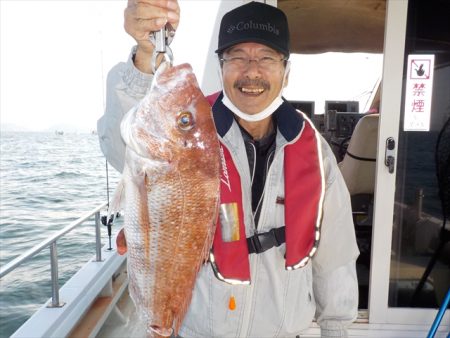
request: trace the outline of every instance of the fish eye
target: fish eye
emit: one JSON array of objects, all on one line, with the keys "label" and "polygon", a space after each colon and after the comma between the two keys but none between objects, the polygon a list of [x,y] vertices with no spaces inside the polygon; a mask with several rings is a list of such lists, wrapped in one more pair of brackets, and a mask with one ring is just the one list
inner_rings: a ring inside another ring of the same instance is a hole
[{"label": "fish eye", "polygon": [[193,128],[194,124],[194,119],[192,113],[188,111],[183,111],[178,114],[177,121],[178,126],[181,130],[186,131],[187,131]]}]

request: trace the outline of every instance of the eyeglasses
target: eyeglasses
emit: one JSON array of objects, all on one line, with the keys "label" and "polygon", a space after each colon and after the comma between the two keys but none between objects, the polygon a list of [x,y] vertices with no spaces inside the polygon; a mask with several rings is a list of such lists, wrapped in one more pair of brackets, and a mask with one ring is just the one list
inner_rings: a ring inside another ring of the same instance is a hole
[{"label": "eyeglasses", "polygon": [[285,58],[277,58],[269,56],[264,56],[260,58],[252,58],[240,56],[236,56],[232,57],[225,58],[225,57],[219,59],[221,63],[225,63],[234,67],[241,69],[247,68],[253,60],[257,66],[263,69],[269,69],[277,65],[281,62],[288,60]]}]

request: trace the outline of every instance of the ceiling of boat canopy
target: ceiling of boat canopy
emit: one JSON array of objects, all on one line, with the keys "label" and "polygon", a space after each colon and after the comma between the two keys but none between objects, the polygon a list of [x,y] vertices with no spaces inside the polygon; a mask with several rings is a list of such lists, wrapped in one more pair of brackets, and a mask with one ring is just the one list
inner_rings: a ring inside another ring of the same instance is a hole
[{"label": "ceiling of boat canopy", "polygon": [[291,34],[291,52],[301,54],[312,54],[330,52],[354,52],[383,53],[383,48],[386,6],[386,0],[281,0],[277,0],[277,6],[285,12],[288,18]]}]

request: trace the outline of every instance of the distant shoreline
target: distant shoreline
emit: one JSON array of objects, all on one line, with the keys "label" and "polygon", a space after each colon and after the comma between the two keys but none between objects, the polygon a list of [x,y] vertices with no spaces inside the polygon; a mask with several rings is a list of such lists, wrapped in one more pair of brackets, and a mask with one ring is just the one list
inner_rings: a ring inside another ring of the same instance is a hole
[{"label": "distant shoreline", "polygon": [[32,130],[22,127],[5,124],[0,125],[0,132],[3,133],[43,133],[72,134],[76,133],[77,134],[96,134],[97,132],[96,128],[89,129],[76,127],[66,126],[62,128],[60,127],[48,128],[40,130]]}]

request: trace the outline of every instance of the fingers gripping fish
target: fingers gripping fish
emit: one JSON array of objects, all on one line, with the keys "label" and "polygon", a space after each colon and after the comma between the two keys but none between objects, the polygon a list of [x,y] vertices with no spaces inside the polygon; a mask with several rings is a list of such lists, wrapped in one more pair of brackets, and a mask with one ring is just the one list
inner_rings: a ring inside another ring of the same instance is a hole
[{"label": "fingers gripping fish", "polygon": [[125,213],[124,233],[117,235],[118,253],[128,252],[129,293],[136,306],[137,312],[146,323],[148,336],[169,336],[173,333],[177,334],[190,302],[197,273],[201,265],[207,258],[214,234],[219,198],[220,162],[219,145],[210,106],[202,94],[190,66],[186,64],[174,67],[163,64],[158,68],[151,89],[139,105],[128,113],[121,124],[121,133],[126,144],[125,169],[109,212],[113,213],[123,206]]}]

